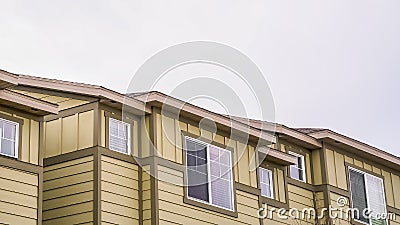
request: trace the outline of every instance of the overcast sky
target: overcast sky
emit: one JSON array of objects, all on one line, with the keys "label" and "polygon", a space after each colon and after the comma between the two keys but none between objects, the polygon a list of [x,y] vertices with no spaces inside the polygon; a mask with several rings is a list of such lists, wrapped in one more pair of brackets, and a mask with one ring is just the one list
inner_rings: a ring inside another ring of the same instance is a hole
[{"label": "overcast sky", "polygon": [[276,121],[292,127],[322,127],[331,129],[400,156],[399,132],[400,88],[400,0],[372,0],[288,1],[284,0],[268,1],[61,1],[1,1],[0,14],[0,68],[12,72],[100,85],[124,93],[131,77],[145,60],[162,49],[178,43],[195,40],[209,40],[227,44],[245,53],[260,67],[269,83],[274,97],[276,112]]}]

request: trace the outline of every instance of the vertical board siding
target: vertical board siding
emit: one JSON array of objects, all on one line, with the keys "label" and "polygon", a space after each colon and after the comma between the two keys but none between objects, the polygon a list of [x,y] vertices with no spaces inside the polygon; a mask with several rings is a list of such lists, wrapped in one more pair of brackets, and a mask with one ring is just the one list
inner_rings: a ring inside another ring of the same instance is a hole
[{"label": "vertical board siding", "polygon": [[318,185],[322,184],[322,172],[321,163],[320,152],[321,150],[317,149],[319,150],[313,150],[312,153],[312,163],[313,173],[314,185]]},{"label": "vertical board siding", "polygon": [[93,146],[94,128],[94,110],[89,110],[91,111],[82,112],[69,116],[50,121],[45,122],[44,137],[44,145],[45,153],[44,157],[50,157],[86,148]]},{"label": "vertical board siding", "polygon": [[93,156],[87,157],[49,166],[44,168],[43,181],[43,225],[60,224],[72,224],[89,223],[93,222]]},{"label": "vertical board siding", "polygon": [[259,224],[259,219],[257,218],[258,202],[258,196],[236,190],[238,218],[229,216],[205,209],[194,206],[183,202],[184,195],[183,178],[183,173],[172,169],[161,166],[158,166],[158,176],[162,178],[168,177],[168,180],[171,180],[175,183],[179,183],[180,185],[162,181],[166,179],[159,179],[158,184],[159,221],[160,224],[227,224],[233,225],[246,224]]},{"label": "vertical board siding", "polygon": [[[182,164],[183,151],[182,150],[182,136],[181,131],[186,131],[194,135],[198,135],[223,145],[229,146],[234,149],[234,159],[233,166],[234,164],[235,181],[239,182],[248,186],[257,187],[257,173],[254,167],[255,163],[255,149],[254,147],[238,141],[229,139],[229,138],[200,128],[191,124],[186,123],[160,114],[156,114],[156,120],[155,122],[157,139],[156,142],[157,153],[164,158],[177,163]],[[142,136],[144,131],[142,127]],[[149,147],[145,146],[145,150]]]},{"label": "vertical board siding", "polygon": [[118,224],[122,225],[127,224],[139,224],[139,201],[138,172],[138,166],[133,164],[116,159],[104,156],[101,156],[101,217],[102,223]]},{"label": "vertical board siding", "polygon": [[0,192],[0,224],[19,225],[21,224],[26,225],[33,225],[37,224],[37,220],[38,182],[38,174],[32,174],[0,166],[0,185],[1,183]]}]

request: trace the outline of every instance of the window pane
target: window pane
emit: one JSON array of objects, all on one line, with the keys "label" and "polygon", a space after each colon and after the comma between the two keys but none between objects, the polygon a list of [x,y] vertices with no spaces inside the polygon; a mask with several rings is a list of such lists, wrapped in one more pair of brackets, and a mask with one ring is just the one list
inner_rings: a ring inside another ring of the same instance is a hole
[{"label": "window pane", "polygon": [[291,167],[290,165],[290,173],[291,177],[296,179],[301,180],[300,177],[301,179],[300,174],[300,172],[298,168],[296,166],[292,165]]},{"label": "window pane", "polygon": [[272,192],[272,185],[270,181],[271,181],[272,172],[269,170],[262,168],[260,168],[260,183],[261,193],[263,196],[272,198],[273,197]]},{"label": "window pane", "polygon": [[4,139],[2,139],[1,142],[1,153],[4,154],[11,156],[15,156],[15,143],[12,141]]},{"label": "window pane", "polygon": [[188,196],[194,198],[204,201],[209,201],[208,190],[208,179],[207,175],[197,172],[198,171],[187,170],[188,180]]},{"label": "window pane", "polygon": [[12,124],[6,123],[3,124],[3,129],[4,135],[3,137],[10,140],[15,140],[15,136],[16,126]]},{"label": "window pane", "polygon": [[207,160],[206,154],[207,150],[207,146],[196,142],[186,138],[186,148],[187,155],[186,153],[187,166],[188,196],[196,199],[208,202],[209,200],[208,183]]},{"label": "window pane", "polygon": [[117,120],[110,118],[109,121],[109,147],[111,150],[120,151],[118,152],[128,153],[129,151],[129,133],[130,125],[122,121]]},{"label": "window pane", "polygon": [[211,173],[211,188],[212,204],[218,206],[229,209],[233,209],[232,196],[233,189],[232,184],[232,174],[230,152],[227,150],[223,149],[210,145],[209,147],[210,159],[212,155],[214,160],[212,160],[210,165]]},{"label": "window pane", "polygon": [[232,208],[232,204],[231,181],[229,181],[219,178],[211,180],[211,184],[212,200],[212,204],[225,208],[231,209]]},{"label": "window pane", "polygon": [[383,215],[381,214],[386,213],[386,209],[384,197],[383,181],[382,179],[372,175],[366,173],[365,177],[368,191],[367,190],[368,196],[368,204],[369,208],[372,212],[372,224],[377,225],[384,225],[386,224],[386,220],[385,220],[379,219],[381,220],[374,219],[377,215],[378,214]]},{"label": "window pane", "polygon": [[364,174],[358,172],[353,170],[349,170],[350,183],[351,193],[353,208],[357,208],[360,212],[359,215],[355,214],[355,219],[362,221],[366,223],[370,223],[368,218],[364,218],[362,214],[363,210],[367,208],[367,199],[366,194],[365,183]]}]

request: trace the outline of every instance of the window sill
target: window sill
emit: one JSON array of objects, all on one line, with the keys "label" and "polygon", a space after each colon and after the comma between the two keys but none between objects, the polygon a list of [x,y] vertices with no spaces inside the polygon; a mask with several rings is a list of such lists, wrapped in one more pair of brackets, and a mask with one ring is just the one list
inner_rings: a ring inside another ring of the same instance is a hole
[{"label": "window sill", "polygon": [[233,217],[238,218],[238,214],[236,209],[235,207],[235,211],[231,211],[227,209],[225,209],[215,206],[205,203],[200,202],[195,200],[190,199],[185,196],[183,200],[184,203],[192,205],[198,207],[208,210],[218,213],[219,213]]}]

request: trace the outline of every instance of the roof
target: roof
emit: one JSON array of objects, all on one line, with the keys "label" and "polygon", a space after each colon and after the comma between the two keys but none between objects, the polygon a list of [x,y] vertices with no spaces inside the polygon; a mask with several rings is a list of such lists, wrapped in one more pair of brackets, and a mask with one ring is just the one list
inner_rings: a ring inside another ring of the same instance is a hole
[{"label": "roof", "polygon": [[325,128],[293,128],[293,129],[305,134],[309,134],[321,131],[326,130]]},{"label": "roof", "polygon": [[107,102],[116,102],[122,105],[128,106],[133,109],[138,113],[151,113],[151,104],[166,104],[179,109],[198,118],[209,118],[225,127],[230,127],[238,130],[242,132],[247,132],[254,137],[259,137],[262,139],[275,142],[275,133],[282,139],[287,139],[300,145],[310,149],[317,149],[322,147],[323,143],[340,144],[353,151],[364,155],[367,157],[374,156],[383,164],[400,170],[400,157],[396,156],[377,148],[330,130],[322,128],[291,128],[284,125],[265,121],[223,115],[210,111],[156,91],[136,93],[122,94],[100,86],[31,76],[11,73],[0,69],[0,102],[4,105],[16,104],[19,107],[38,115],[57,114],[60,109],[58,104],[51,103],[39,98],[28,96],[24,94],[26,90],[51,90],[66,94],[74,94],[99,98]]},{"label": "roof", "polygon": [[[34,76],[18,74],[14,74],[0,69],[0,87],[4,86],[9,89],[26,90],[31,90],[35,88],[46,90],[52,90],[65,93],[82,95],[94,97],[119,103],[129,107],[134,110],[135,113],[150,113],[151,109],[142,101],[137,100],[133,98],[128,97],[125,95],[97,85],[86,84],[82,83],[65,81],[54,79],[43,78]],[[53,109],[51,112],[57,114]]]}]

